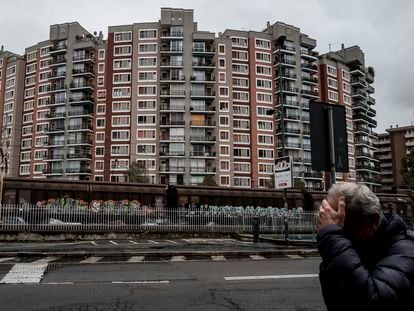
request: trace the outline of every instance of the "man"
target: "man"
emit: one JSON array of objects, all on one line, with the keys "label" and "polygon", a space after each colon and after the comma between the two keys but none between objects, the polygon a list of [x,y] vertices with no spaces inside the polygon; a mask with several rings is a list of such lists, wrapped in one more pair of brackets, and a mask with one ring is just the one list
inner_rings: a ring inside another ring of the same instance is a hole
[{"label": "man", "polygon": [[328,310],[414,310],[414,239],[407,235],[406,227],[402,219],[397,215],[390,215],[388,219],[381,213],[379,201],[375,194],[366,186],[350,182],[333,185],[320,207],[318,218],[319,231],[317,237],[317,244],[322,260],[320,267],[320,281],[324,300]]}]

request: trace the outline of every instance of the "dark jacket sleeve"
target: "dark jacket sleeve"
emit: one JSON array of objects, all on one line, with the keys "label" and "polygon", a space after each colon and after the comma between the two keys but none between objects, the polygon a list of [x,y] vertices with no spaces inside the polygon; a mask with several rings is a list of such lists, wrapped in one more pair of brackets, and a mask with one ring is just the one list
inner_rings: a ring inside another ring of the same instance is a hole
[{"label": "dark jacket sleeve", "polygon": [[392,245],[386,256],[376,264],[375,268],[371,273],[362,264],[359,256],[353,247],[351,241],[345,236],[342,227],[335,225],[330,225],[323,228],[318,232],[317,243],[322,260],[320,268],[320,279],[324,300],[329,310],[343,310],[352,308],[359,310],[382,309],[387,306],[396,306],[403,300],[407,301],[412,292],[410,281],[406,274],[413,271],[414,264],[412,243],[407,251],[402,244],[398,242]]}]

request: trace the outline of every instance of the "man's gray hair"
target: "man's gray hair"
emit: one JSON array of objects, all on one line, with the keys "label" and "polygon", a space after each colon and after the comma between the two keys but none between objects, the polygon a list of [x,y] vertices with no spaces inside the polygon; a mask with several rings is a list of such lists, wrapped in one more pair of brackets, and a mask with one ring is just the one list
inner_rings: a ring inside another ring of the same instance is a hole
[{"label": "man's gray hair", "polygon": [[329,189],[328,193],[328,197],[344,196],[347,208],[349,208],[353,211],[359,214],[364,215],[379,213],[381,212],[379,200],[377,196],[365,185],[351,182],[344,182],[335,184]]}]

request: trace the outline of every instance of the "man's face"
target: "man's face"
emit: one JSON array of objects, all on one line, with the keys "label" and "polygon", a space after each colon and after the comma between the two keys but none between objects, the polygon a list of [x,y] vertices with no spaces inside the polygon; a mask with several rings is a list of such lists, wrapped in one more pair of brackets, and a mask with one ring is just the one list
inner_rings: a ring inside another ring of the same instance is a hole
[{"label": "man's face", "polygon": [[[376,232],[370,229],[370,223],[369,218],[364,216],[356,215],[350,211],[349,207],[345,206],[345,216],[344,231],[349,235],[352,240],[359,241],[364,241],[369,240],[372,236]],[[338,211],[338,203],[340,196],[328,196],[327,200],[330,206],[336,211]]]}]

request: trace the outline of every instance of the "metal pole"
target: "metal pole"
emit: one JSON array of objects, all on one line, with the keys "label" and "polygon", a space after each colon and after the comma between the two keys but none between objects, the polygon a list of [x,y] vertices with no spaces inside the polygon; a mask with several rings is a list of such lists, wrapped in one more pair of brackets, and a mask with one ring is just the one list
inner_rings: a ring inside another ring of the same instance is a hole
[{"label": "metal pole", "polygon": [[335,167],[335,155],[334,136],[333,115],[333,110],[330,106],[330,108],[328,108],[328,121],[329,141],[330,160],[331,170],[330,168],[330,173],[331,185],[335,184],[336,180]]},{"label": "metal pole", "polygon": [[[281,154],[283,158],[286,154],[285,149],[285,135],[284,114],[284,106],[283,101],[284,103],[283,95],[282,74],[282,51],[281,53],[282,46],[282,42],[279,48],[279,74],[280,78],[279,83],[279,92],[280,90],[279,96],[280,112],[281,132],[282,154]],[[284,189],[283,190],[283,201],[284,205],[283,207],[287,209],[288,208],[287,199],[287,192],[286,188]],[[293,168],[291,168],[292,170],[293,172]]]}]

